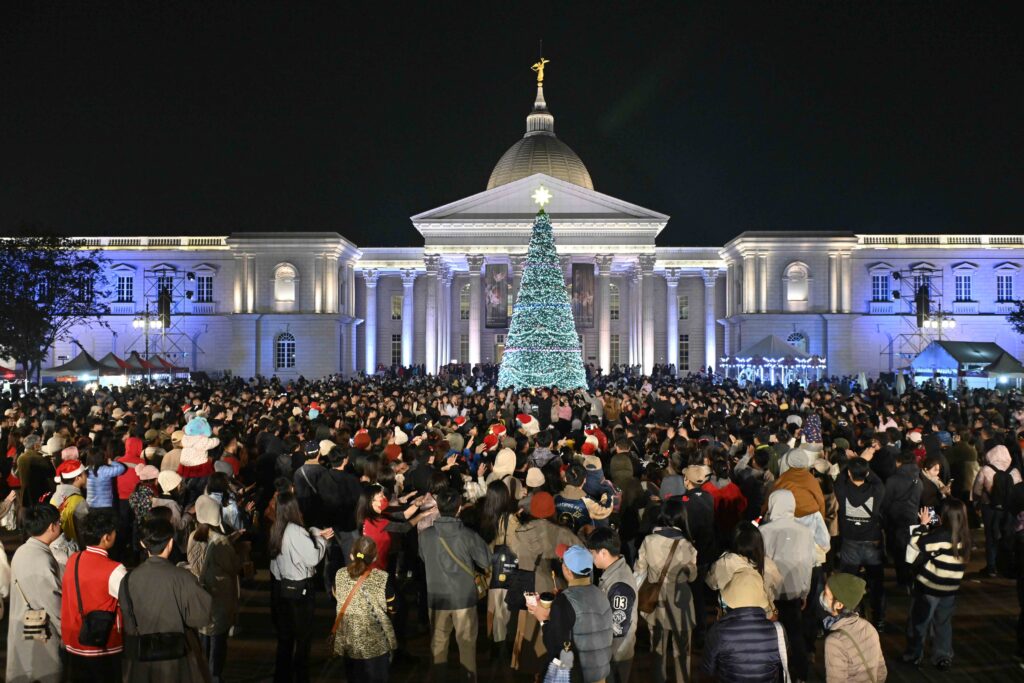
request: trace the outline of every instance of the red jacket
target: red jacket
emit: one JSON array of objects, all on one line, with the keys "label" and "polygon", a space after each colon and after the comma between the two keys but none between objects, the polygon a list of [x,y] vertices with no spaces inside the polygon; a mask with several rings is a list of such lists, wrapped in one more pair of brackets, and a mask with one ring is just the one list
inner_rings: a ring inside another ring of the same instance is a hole
[{"label": "red jacket", "polygon": [[748,504],[747,499],[737,485],[731,481],[722,488],[718,488],[710,479],[701,488],[712,495],[714,503],[714,515],[717,529],[719,534],[729,536],[742,518]]},{"label": "red jacket", "polygon": [[[122,620],[117,598],[111,596],[111,589],[116,593],[126,570],[122,564],[108,558],[106,550],[89,546],[86,550],[74,554],[69,558],[62,581],[61,636],[68,652],[83,656],[101,656],[117,653],[123,650]],[[80,644],[78,638],[84,615],[97,610],[117,612],[117,617],[108,639],[106,648],[93,647]],[[82,609],[79,609],[75,578],[76,567],[78,571],[78,582],[81,589]],[[115,585],[111,586],[113,576]]]},{"label": "red jacket", "polygon": [[371,567],[387,571],[388,565],[388,558],[391,542],[391,536],[389,532],[385,530],[388,523],[386,518],[381,517],[376,520],[365,519],[363,525],[363,534],[373,539],[377,546],[377,555]]},{"label": "red jacket", "polygon": [[117,477],[117,491],[119,500],[126,502],[135,489],[139,479],[135,472],[135,466],[144,462],[141,456],[143,448],[143,441],[137,437],[130,437],[125,440],[125,455],[117,459],[127,467],[126,471]]}]

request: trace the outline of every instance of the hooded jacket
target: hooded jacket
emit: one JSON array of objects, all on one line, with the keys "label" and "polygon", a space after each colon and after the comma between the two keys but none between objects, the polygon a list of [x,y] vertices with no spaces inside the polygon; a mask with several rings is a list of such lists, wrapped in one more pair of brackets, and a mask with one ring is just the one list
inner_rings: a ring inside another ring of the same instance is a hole
[{"label": "hooded jacket", "polygon": [[972,498],[984,504],[989,504],[991,490],[994,482],[995,470],[1009,471],[1014,484],[1019,484],[1021,480],[1021,474],[1017,469],[1012,467],[1012,459],[1008,449],[1002,445],[997,445],[987,452],[985,458],[985,466],[981,467],[973,482],[972,489]]},{"label": "hooded jacket", "polygon": [[846,472],[841,473],[835,484],[835,493],[838,504],[839,529],[843,539],[854,541],[880,542],[882,538],[882,508],[885,495],[885,486],[878,476],[869,471],[865,480],[859,487],[853,483]]},{"label": "hooded jacket", "polygon": [[[777,479],[771,491],[790,490],[796,501],[795,517],[801,517],[819,511],[824,519],[826,512],[825,499],[819,483],[808,468],[790,468]],[[768,510],[768,502],[763,503],[762,513]]]},{"label": "hooded jacket", "polygon": [[885,481],[886,492],[883,512],[887,526],[898,527],[908,527],[917,523],[920,506],[920,501],[922,486],[920,479],[920,469],[915,463],[909,463],[900,466],[892,476]]},{"label": "hooded jacket", "polygon": [[761,525],[760,530],[764,541],[766,555],[774,560],[782,576],[782,586],[778,598],[782,600],[806,598],[810,590],[812,570],[815,562],[816,549],[812,531],[794,519],[795,501],[793,494],[787,490],[772,492],[768,501],[768,522]]},{"label": "hooded jacket", "polygon": [[868,683],[872,681],[885,681],[888,672],[881,647],[878,632],[868,621],[856,615],[840,618],[830,629],[825,641],[826,682],[831,683]]}]

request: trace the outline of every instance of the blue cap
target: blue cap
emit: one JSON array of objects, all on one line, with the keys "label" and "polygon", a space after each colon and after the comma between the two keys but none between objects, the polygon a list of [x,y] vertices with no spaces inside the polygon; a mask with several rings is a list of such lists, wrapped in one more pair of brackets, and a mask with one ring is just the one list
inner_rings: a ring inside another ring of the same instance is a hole
[{"label": "blue cap", "polygon": [[593,559],[590,551],[579,545],[574,545],[566,547],[561,545],[556,549],[556,553],[560,557],[565,565],[576,575],[588,575],[592,573],[593,567]]}]

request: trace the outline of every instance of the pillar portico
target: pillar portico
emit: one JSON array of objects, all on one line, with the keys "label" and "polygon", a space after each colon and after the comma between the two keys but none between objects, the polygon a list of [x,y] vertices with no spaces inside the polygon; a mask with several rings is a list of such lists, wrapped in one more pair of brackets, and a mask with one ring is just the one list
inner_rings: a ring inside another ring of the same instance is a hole
[{"label": "pillar portico", "polygon": [[373,374],[376,370],[376,361],[377,341],[376,337],[377,319],[377,285],[380,273],[376,270],[371,269],[363,271],[366,290],[366,308],[364,340],[365,344],[365,370],[367,374]]},{"label": "pillar portico", "polygon": [[426,291],[425,321],[424,340],[424,364],[428,373],[436,373],[438,366],[438,325],[437,278],[440,259],[436,256],[426,256],[424,260],[426,271],[427,284]]},{"label": "pillar portico", "polygon": [[481,272],[485,259],[483,255],[476,254],[467,256],[467,264],[469,269],[470,285],[469,340],[469,361],[470,365],[480,364],[481,360],[481,329],[482,315]]},{"label": "pillar portico", "polygon": [[718,276],[718,271],[713,269],[705,269],[703,273],[704,289],[704,327],[705,341],[704,368],[716,367],[716,327],[715,304],[715,287]]},{"label": "pillar portico", "polygon": [[610,279],[613,255],[600,255],[595,258],[595,262],[598,272],[598,301],[599,305],[598,320],[598,362],[603,372],[609,373],[611,365],[610,347],[611,341],[610,299]]},{"label": "pillar portico", "polygon": [[641,277],[640,293],[642,298],[642,366],[644,374],[651,374],[655,360],[654,319],[655,315],[653,298],[647,294],[653,291],[653,271],[656,259],[654,255],[644,255],[639,258]]},{"label": "pillar portico", "polygon": [[679,346],[679,335],[678,322],[679,318],[678,291],[678,284],[681,276],[677,269],[668,269],[664,275],[667,287],[666,308],[667,362],[678,372],[680,371],[678,354]]},{"label": "pillar portico", "polygon": [[414,313],[414,288],[417,272],[411,269],[402,271],[403,294],[402,305],[402,330],[401,353],[402,365],[407,367],[413,365]]}]

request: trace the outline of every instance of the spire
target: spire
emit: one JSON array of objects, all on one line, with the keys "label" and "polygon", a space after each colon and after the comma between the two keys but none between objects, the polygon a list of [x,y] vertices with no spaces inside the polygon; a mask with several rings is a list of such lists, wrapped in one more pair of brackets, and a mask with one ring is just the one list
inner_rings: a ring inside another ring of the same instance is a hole
[{"label": "spire", "polygon": [[524,137],[528,137],[536,135],[547,135],[554,136],[554,116],[548,111],[544,95],[543,86],[545,66],[551,61],[541,57],[539,61],[530,68],[537,73],[537,92],[533,108],[527,119],[526,133]]}]

